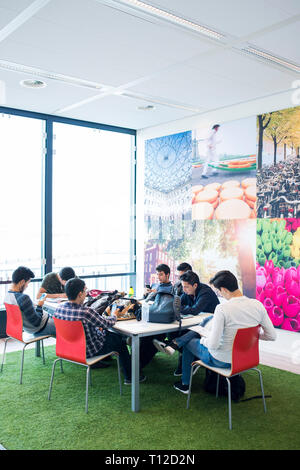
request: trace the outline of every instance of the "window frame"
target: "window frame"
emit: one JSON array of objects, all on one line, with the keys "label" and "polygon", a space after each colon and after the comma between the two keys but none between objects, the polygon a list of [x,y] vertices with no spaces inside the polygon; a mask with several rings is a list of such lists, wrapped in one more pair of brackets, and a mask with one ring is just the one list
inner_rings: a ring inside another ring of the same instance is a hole
[{"label": "window frame", "polygon": [[[52,235],[53,213],[53,123],[59,123],[70,124],[70,125],[114,132],[132,135],[134,137],[133,142],[131,165],[132,184],[131,185],[131,205],[130,209],[132,217],[130,245],[130,272],[123,273],[101,274],[87,274],[80,276],[82,279],[107,277],[126,276],[130,276],[130,283],[136,291],[136,174],[136,130],[132,129],[99,123],[63,117],[30,111],[0,106],[0,113],[45,121],[45,151],[43,157],[44,176],[43,187],[45,192],[41,195],[44,213],[43,228],[41,235],[42,239],[43,254],[42,259],[42,268],[43,276],[52,271],[53,267],[53,252],[52,248],[53,242]],[[31,282],[41,282],[43,278],[34,278]],[[12,281],[0,281],[0,285],[8,284]]]}]

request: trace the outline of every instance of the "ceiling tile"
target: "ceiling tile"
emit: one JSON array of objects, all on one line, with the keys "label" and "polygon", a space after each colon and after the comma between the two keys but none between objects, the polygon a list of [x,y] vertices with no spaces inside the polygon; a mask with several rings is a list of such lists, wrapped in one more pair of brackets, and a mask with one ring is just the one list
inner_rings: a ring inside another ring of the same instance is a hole
[{"label": "ceiling tile", "polygon": [[108,96],[88,104],[79,108],[64,112],[63,115],[70,118],[87,120],[119,126],[123,125],[125,127],[134,129],[138,129],[151,126],[186,117],[194,114],[188,111],[159,105],[155,105],[155,109],[151,111],[145,111],[137,110],[137,107],[150,105],[147,101],[131,99],[121,96]]},{"label": "ceiling tile", "polygon": [[97,91],[87,89],[80,87],[72,86],[51,80],[44,80],[47,84],[46,88],[36,89],[25,88],[20,85],[20,81],[31,78],[36,79],[35,77],[20,73],[3,71],[0,70],[0,80],[4,81],[6,85],[6,101],[5,106],[19,109],[23,109],[38,112],[52,114],[55,110],[73,103],[90,97],[95,95]]},{"label": "ceiling tile", "polygon": [[267,64],[264,64],[251,57],[246,56],[239,52],[231,50],[225,50],[219,53],[207,54],[199,58],[191,59],[186,61],[186,65],[197,68],[205,74],[208,73],[231,80],[238,86],[242,83],[247,84],[252,87],[259,88],[262,92],[266,92],[270,93],[282,90],[289,89],[293,80],[293,76],[298,76],[289,71],[279,70]]},{"label": "ceiling tile", "polygon": [[211,46],[197,37],[169,28],[147,22],[89,0],[82,2],[66,0],[63,2],[54,0],[41,10],[38,15],[27,22],[0,44],[0,58],[54,71],[64,74],[72,75],[113,86],[117,86],[147,75],[151,74],[180,60],[208,50]]},{"label": "ceiling tile", "polygon": [[291,16],[290,14],[277,7],[270,8],[270,3],[266,0],[225,0],[214,0],[210,2],[206,0],[188,0],[183,2],[182,0],[157,0],[147,2],[178,14],[188,19],[192,19],[197,23],[215,28],[219,31],[227,33],[239,37],[244,36],[269,26]]},{"label": "ceiling tile", "polygon": [[277,8],[291,15],[296,15],[300,14],[300,4],[299,0],[268,0],[268,4],[269,3],[271,8]]},{"label": "ceiling tile", "polygon": [[28,7],[33,3],[33,0],[1,0],[1,7],[6,8],[13,11],[18,14],[23,10]]},{"label": "ceiling tile", "polygon": [[5,8],[2,8],[2,6],[0,6],[0,30],[1,30],[10,22],[16,17],[16,12]]},{"label": "ceiling tile", "polygon": [[166,99],[171,99],[175,96],[183,103],[196,106],[202,106],[206,108],[211,109],[255,98],[265,93],[265,89],[261,89],[258,83],[253,84],[234,81],[230,79],[211,73],[209,69],[205,69],[205,73],[195,67],[185,66],[184,68],[180,67],[174,67],[173,70],[163,73],[157,78],[144,83],[132,88],[133,91],[163,97]]},{"label": "ceiling tile", "polygon": [[282,57],[300,64],[300,51],[299,42],[300,20],[298,22],[281,28],[277,31],[270,32],[261,36],[257,39],[251,40],[251,44],[268,51],[275,55]]}]

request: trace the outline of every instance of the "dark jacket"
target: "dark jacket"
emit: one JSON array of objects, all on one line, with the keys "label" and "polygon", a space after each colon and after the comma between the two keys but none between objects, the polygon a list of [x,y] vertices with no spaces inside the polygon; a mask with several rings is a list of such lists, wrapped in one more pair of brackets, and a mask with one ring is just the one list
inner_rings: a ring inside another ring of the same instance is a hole
[{"label": "dark jacket", "polygon": [[214,313],[214,311],[219,302],[218,298],[212,289],[208,285],[200,283],[196,291],[195,296],[192,296],[184,293],[181,297],[181,314],[185,315],[189,314],[196,315],[202,312]]},{"label": "dark jacket", "polygon": [[174,285],[174,293],[179,296],[180,296],[184,293],[183,290],[182,284],[181,281],[177,281]]}]

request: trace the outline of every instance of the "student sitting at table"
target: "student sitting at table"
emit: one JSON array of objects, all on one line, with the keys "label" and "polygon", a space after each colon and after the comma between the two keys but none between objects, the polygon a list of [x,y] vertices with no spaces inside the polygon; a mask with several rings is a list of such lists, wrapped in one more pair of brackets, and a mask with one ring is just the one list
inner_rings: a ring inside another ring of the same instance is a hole
[{"label": "student sitting at table", "polygon": [[[202,312],[209,313],[214,313],[216,307],[219,303],[218,297],[212,289],[208,285],[201,283],[197,274],[192,271],[187,271],[180,276],[184,294],[181,295],[181,315],[197,315]],[[159,341],[158,339],[153,340],[154,345],[158,350],[169,354],[170,349],[168,347],[170,342],[175,338],[184,334],[185,332],[180,333],[182,334],[174,333],[169,334],[166,342]],[[177,368],[174,372],[174,376],[182,376],[182,351],[180,348]]]},{"label": "student sitting at table", "polygon": [[[119,335],[107,330],[117,322],[117,317],[113,314],[109,316],[102,315],[92,308],[83,305],[87,292],[87,288],[84,281],[79,278],[74,278],[67,281],[65,286],[65,290],[68,300],[67,302],[60,303],[57,307],[53,316],[58,319],[76,321],[82,321],[83,327],[85,331],[86,339],[86,357],[89,358],[94,356],[103,355],[110,352],[115,351],[119,353],[120,363],[125,379],[124,384],[128,385],[131,384],[131,359],[124,339]],[[146,377],[140,374],[140,382],[146,381]],[[95,364],[98,368],[102,361]]]},{"label": "student sitting at table", "polygon": [[204,363],[213,367],[230,368],[231,366],[233,342],[237,329],[250,327],[261,325],[262,328],[259,335],[260,340],[274,341],[276,338],[276,331],[262,303],[255,299],[249,298],[243,295],[239,288],[236,277],[229,271],[219,271],[210,281],[214,288],[228,301],[217,305],[213,318],[209,321],[210,329],[203,327],[198,329],[199,336],[193,338],[186,342],[187,336],[183,336],[175,340],[176,346],[183,346],[183,371],[181,381],[174,384],[174,388],[182,393],[187,394],[189,389],[190,376],[191,372],[191,365],[195,358],[201,359]]},{"label": "student sitting at table", "polygon": [[[149,364],[157,352],[157,349],[154,343],[154,339],[159,342],[164,339],[165,335],[161,335],[151,336],[142,337],[140,343],[140,362],[142,368]],[[173,293],[173,287],[170,281],[170,267],[165,264],[161,264],[156,267],[157,278],[159,282],[155,290],[152,291],[148,296],[145,302],[148,302],[155,299],[156,294],[161,291]]]},{"label": "student sitting at table", "polygon": [[188,271],[192,271],[192,266],[189,264],[185,262],[183,262],[178,265],[176,269],[178,274],[179,279],[174,285],[174,291],[176,295],[180,296],[184,293],[183,290],[182,282],[181,282],[180,278],[184,273]]},{"label": "student sitting at table", "polygon": [[61,298],[66,297],[65,290],[64,292],[64,287],[67,281],[72,278],[76,278],[74,269],[70,267],[64,267],[57,273],[53,272],[46,274],[43,280],[40,288],[37,294],[37,299],[39,299],[42,294],[46,293],[48,298]]},{"label": "student sitting at table", "polygon": [[53,319],[42,309],[43,301],[39,301],[37,307],[35,308],[31,299],[28,295],[24,293],[30,282],[36,275],[28,268],[20,265],[12,274],[12,284],[5,297],[4,303],[15,305],[18,305],[21,311],[23,322],[23,329],[24,331],[32,334],[56,336],[56,331]]}]

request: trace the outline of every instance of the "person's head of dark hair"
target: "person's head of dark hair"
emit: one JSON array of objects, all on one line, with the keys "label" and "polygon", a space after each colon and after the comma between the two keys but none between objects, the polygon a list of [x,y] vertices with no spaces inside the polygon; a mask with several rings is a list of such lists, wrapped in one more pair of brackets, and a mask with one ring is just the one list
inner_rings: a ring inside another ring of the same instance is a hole
[{"label": "person's head of dark hair", "polygon": [[35,275],[29,268],[22,266],[20,266],[13,272],[12,277],[12,281],[14,284],[18,284],[19,282],[23,280],[26,282],[29,280],[34,278],[36,276]]},{"label": "person's head of dark hair", "polygon": [[177,271],[185,272],[188,271],[192,271],[192,269],[191,265],[185,262],[184,262],[180,264],[176,267]]},{"label": "person's head of dark hair", "polygon": [[161,264],[157,266],[156,269],[157,272],[164,272],[165,275],[170,275],[170,267],[168,265],[164,264]]},{"label": "person's head of dark hair", "polygon": [[78,278],[73,278],[68,280],[65,286],[65,292],[68,298],[68,300],[73,301],[76,299],[79,293],[84,291],[85,287],[85,283],[82,279]]},{"label": "person's head of dark hair", "polygon": [[222,271],[217,272],[214,277],[210,280],[210,284],[212,285],[219,290],[223,287],[227,289],[228,291],[233,292],[238,289],[238,283],[236,277],[231,272],[226,270],[222,270]]},{"label": "person's head of dark hair", "polygon": [[200,284],[200,280],[197,274],[194,272],[190,270],[188,271],[187,271],[179,277],[180,281],[184,281],[193,286],[195,284],[201,285]]},{"label": "person's head of dark hair", "polygon": [[70,279],[75,278],[75,272],[73,268],[69,267],[65,267],[60,270],[59,275],[63,281],[68,281]]},{"label": "person's head of dark hair", "polygon": [[212,129],[212,130],[219,129],[220,125],[218,124],[217,124],[213,126]]}]

